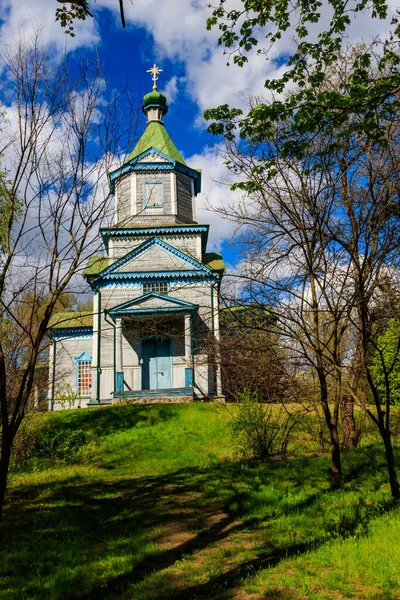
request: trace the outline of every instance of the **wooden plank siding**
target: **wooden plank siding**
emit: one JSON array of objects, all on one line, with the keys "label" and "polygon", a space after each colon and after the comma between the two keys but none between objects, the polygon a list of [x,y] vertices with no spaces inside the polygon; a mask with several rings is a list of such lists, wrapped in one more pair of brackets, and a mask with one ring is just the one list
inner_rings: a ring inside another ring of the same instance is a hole
[{"label": "wooden plank siding", "polygon": [[182,220],[188,222],[193,222],[192,191],[192,180],[181,173],[177,173],[176,177],[177,179],[177,193],[178,215]]},{"label": "wooden plank siding", "polygon": [[[192,234],[178,235],[174,236],[168,235],[156,235],[160,240],[164,241],[173,247],[195,258],[200,261],[202,260],[201,251],[201,233],[194,233]],[[146,241],[155,236],[149,235],[145,236],[119,237],[116,236],[112,238],[112,247],[113,253],[111,257],[113,261],[117,260],[121,258],[131,251],[138,247]]]}]

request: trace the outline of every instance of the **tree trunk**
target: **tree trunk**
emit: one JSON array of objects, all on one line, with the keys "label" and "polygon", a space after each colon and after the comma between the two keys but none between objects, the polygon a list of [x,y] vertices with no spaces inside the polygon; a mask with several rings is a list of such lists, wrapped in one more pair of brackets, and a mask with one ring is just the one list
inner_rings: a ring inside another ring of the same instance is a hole
[{"label": "tree trunk", "polygon": [[393,449],[390,431],[383,427],[379,427],[382,438],[384,443],[386,459],[392,497],[396,501],[400,499],[400,488],[396,470],[395,466],[395,462]]},{"label": "tree trunk", "polygon": [[341,476],[341,462],[340,447],[339,436],[337,427],[337,423],[331,423],[330,430],[331,451],[332,461],[332,474],[335,481],[340,480]]},{"label": "tree trunk", "polygon": [[354,414],[354,402],[352,398],[346,395],[343,399],[341,410],[342,420],[342,443],[344,448],[348,449],[352,449],[358,447],[359,437],[359,432],[356,425]]},{"label": "tree trunk", "polygon": [[0,464],[0,524],[2,520],[4,504],[7,485],[8,473],[9,466],[11,453],[11,444],[8,444],[8,440],[2,439],[2,446]]},{"label": "tree trunk", "polygon": [[314,410],[316,416],[317,422],[317,430],[319,442],[319,445],[321,453],[325,453],[325,442],[322,423],[320,414],[317,405],[315,405]]},{"label": "tree trunk", "polygon": [[321,370],[318,373],[320,384],[320,400],[330,435],[331,450],[332,468],[332,475],[334,480],[337,481],[341,479],[341,466],[340,445],[337,424],[338,420],[337,409],[337,405],[335,405],[335,410],[333,415],[328,404],[328,392],[325,374]]}]

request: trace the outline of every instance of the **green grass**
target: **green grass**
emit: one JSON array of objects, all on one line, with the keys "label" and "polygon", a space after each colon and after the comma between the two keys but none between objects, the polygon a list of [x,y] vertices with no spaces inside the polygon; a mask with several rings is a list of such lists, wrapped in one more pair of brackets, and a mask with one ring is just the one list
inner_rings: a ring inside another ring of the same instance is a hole
[{"label": "green grass", "polygon": [[329,475],[329,457],[313,454],[312,421],[308,422],[291,445],[290,458],[265,462],[239,462],[233,457],[228,416],[209,405],[194,405],[140,407],[128,406],[65,412],[41,417],[56,430],[83,429],[88,441],[82,453],[82,464],[72,466],[35,459],[28,461],[24,471],[13,470],[2,532],[0,558],[0,599],[101,599],[168,600],[248,598],[338,599],[349,598],[392,600],[400,599],[400,510],[391,506],[383,453],[374,443],[343,455],[344,476],[341,488],[333,486]]}]

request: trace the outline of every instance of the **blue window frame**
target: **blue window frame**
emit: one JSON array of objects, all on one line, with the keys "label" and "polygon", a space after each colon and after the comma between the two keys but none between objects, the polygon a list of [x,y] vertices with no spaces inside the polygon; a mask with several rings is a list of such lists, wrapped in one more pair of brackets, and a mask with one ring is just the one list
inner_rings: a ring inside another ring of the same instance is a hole
[{"label": "blue window frame", "polygon": [[160,214],[164,213],[164,183],[159,181],[152,181],[143,183],[143,209],[145,214]]}]

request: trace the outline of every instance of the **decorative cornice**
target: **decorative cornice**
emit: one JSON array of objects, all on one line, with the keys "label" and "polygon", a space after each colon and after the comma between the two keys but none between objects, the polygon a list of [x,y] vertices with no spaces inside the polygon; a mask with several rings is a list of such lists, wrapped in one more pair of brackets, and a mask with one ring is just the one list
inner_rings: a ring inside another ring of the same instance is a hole
[{"label": "decorative cornice", "polygon": [[217,282],[220,278],[217,272],[208,273],[199,270],[195,271],[184,271],[173,271],[143,272],[122,273],[110,274],[105,278],[101,277],[92,282],[92,287],[96,289],[106,287],[123,286],[127,286],[139,283],[146,283],[154,281],[169,281],[172,283],[188,283],[192,281],[210,282]]},{"label": "decorative cornice", "polygon": [[53,327],[48,336],[52,339],[58,340],[68,338],[78,337],[83,338],[91,338],[93,335],[93,327],[75,327],[71,328]]},{"label": "decorative cornice", "polygon": [[143,283],[150,283],[154,281],[168,281],[173,284],[184,285],[188,285],[210,283],[215,283],[219,279],[200,276],[195,278],[173,277],[169,278],[161,277],[153,277],[154,273],[149,273],[149,277],[142,277],[142,279],[134,282],[127,278],[124,280],[119,279],[111,280],[97,280],[94,285],[91,286],[93,290],[111,288],[127,288],[136,286]]}]

